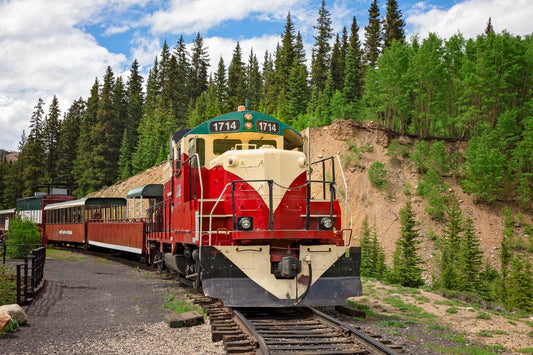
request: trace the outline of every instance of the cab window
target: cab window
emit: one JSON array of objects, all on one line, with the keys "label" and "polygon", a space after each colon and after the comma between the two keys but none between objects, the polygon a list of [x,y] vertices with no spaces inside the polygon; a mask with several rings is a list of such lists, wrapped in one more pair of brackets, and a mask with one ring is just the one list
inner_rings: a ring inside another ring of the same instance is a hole
[{"label": "cab window", "polygon": [[[204,166],[205,162],[205,140],[202,138],[191,138],[189,141],[189,157],[196,153],[198,154],[200,161],[200,166]],[[194,160],[190,163],[193,165],[195,164]]]},{"label": "cab window", "polygon": [[215,155],[219,155],[224,153],[225,152],[235,148],[235,147],[238,143],[240,145],[235,149],[240,150],[242,149],[242,141],[238,139],[215,139],[213,142],[213,152]]}]

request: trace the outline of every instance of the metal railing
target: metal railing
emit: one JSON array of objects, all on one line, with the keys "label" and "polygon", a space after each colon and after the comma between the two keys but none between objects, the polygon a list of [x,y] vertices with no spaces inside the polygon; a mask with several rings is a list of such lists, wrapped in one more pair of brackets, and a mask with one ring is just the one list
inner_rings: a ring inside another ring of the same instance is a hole
[{"label": "metal railing", "polygon": [[0,244],[3,265],[5,264],[7,255],[19,259],[21,255],[11,254],[7,253],[8,248],[11,247],[37,246],[37,248],[33,249],[30,254],[23,257],[25,263],[20,263],[16,264],[16,288],[17,304],[22,305],[29,303],[31,299],[35,298],[37,294],[41,291],[44,284],[44,269],[46,257],[46,245],[26,244],[8,244],[4,242]]}]

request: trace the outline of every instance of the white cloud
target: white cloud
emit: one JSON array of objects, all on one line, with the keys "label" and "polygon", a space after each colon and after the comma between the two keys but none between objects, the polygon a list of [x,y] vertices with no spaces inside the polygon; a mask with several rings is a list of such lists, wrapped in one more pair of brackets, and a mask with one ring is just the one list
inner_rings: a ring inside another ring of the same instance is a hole
[{"label": "white cloud", "polygon": [[[280,40],[279,35],[264,35],[266,36],[242,39],[239,42],[241,48],[242,60],[247,65],[251,49],[252,49],[257,58],[260,65],[262,65],[265,52],[267,49],[271,54],[275,49],[277,44]],[[231,61],[237,41],[229,38],[212,37],[204,39],[210,56],[211,73],[217,70],[218,63],[221,57],[223,58],[226,69],[227,69]]]},{"label": "white cloud", "polygon": [[429,7],[424,3],[419,3],[406,13],[406,22],[412,33],[418,33],[422,38],[426,37],[430,31],[436,33],[442,38],[447,38],[459,32],[466,38],[474,38],[485,30],[489,17],[491,17],[494,30],[498,33],[505,29],[512,34],[521,35],[530,34],[532,29],[531,20],[533,13],[533,1],[527,0],[469,0],[457,4],[448,9],[440,9],[436,7]]},{"label": "white cloud", "polygon": [[240,20],[257,12],[264,19],[272,15],[277,19],[285,17],[291,6],[297,2],[297,0],[235,0],[231,1],[209,0],[172,0],[168,8],[169,9],[157,11],[145,18],[145,23],[151,27],[151,31],[156,34],[172,32],[188,34],[205,31],[210,28],[228,20]]},{"label": "white cloud", "polygon": [[5,2],[0,3],[0,78],[0,98],[0,126],[10,128],[2,131],[0,147],[6,149],[16,149],[23,128],[27,128],[34,106],[40,97],[48,104],[54,94],[58,96],[63,113],[74,100],[88,93],[96,76],[103,76],[108,65],[117,70],[126,63],[126,55],[110,53],[106,48],[98,45],[94,38],[83,31],[78,25],[99,14],[106,1],[83,2],[34,0]]}]

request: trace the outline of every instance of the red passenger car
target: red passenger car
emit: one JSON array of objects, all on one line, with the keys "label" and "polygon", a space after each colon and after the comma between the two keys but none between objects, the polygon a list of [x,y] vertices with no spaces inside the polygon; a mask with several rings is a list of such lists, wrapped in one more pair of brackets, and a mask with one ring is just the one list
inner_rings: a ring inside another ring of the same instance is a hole
[{"label": "red passenger car", "polygon": [[45,207],[45,212],[47,221],[46,228],[46,236],[50,242],[65,244],[81,245],[85,247],[95,246],[142,255],[146,254],[143,236],[144,222],[140,220],[132,220],[126,219],[126,199],[110,197],[92,197],[83,199],[49,205]]}]

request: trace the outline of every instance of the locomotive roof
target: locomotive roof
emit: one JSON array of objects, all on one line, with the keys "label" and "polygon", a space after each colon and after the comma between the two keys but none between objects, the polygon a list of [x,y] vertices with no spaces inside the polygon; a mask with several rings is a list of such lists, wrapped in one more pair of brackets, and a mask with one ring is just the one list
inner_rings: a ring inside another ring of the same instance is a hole
[{"label": "locomotive roof", "polygon": [[119,197],[90,197],[86,198],[47,205],[44,209],[45,210],[64,208],[74,207],[81,206],[126,206],[126,199]]},{"label": "locomotive roof", "polygon": [[[245,110],[232,112],[215,117],[184,133],[182,137],[197,134],[228,134],[226,133],[254,132],[272,134],[284,136],[286,145],[290,147],[289,149],[300,146],[303,141],[301,134],[296,130],[288,125],[269,115],[255,111]],[[214,130],[215,127],[214,122],[235,122],[239,121],[229,129]],[[266,131],[258,128],[258,121],[277,124],[277,129]],[[252,128],[250,129],[245,128],[245,124],[243,124],[249,120],[252,124]],[[250,114],[252,118],[250,119]]]},{"label": "locomotive roof", "polygon": [[162,197],[163,195],[163,185],[161,184],[150,184],[142,186],[129,190],[127,194],[127,198],[144,197]]}]

